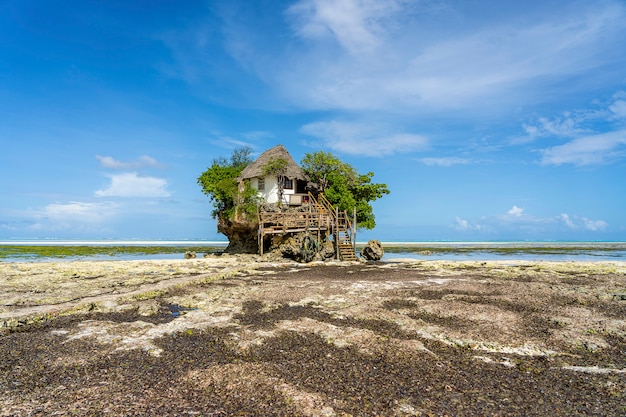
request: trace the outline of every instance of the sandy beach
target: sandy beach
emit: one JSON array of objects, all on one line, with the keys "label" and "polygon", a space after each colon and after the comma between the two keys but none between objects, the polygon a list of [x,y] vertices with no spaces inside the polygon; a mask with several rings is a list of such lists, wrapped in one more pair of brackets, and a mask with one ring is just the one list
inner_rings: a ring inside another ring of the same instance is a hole
[{"label": "sandy beach", "polygon": [[577,415],[626,416],[626,262],[473,262],[394,260],[382,263],[346,263],[304,264],[265,261],[255,256],[212,256],[204,259],[153,261],[0,262],[0,416],[65,415],[159,415],[373,416]]}]

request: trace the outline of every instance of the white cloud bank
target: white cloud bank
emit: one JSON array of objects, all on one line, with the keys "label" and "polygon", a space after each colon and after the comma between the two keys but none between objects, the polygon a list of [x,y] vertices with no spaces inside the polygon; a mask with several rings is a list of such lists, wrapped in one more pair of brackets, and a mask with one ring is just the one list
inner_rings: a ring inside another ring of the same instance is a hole
[{"label": "white cloud bank", "polygon": [[482,227],[479,225],[470,223],[467,219],[463,219],[457,216],[455,220],[455,229],[459,231],[474,231],[481,230]]},{"label": "white cloud bank", "polygon": [[111,169],[123,169],[127,170],[136,169],[147,167],[161,167],[157,160],[151,157],[146,155],[140,156],[137,160],[128,162],[124,162],[114,159],[113,157],[96,155],[96,159],[100,162],[101,166]]},{"label": "white cloud bank", "polygon": [[[297,0],[291,2],[278,17],[273,9],[261,13],[252,6],[222,4],[220,8],[222,45],[229,58],[237,61],[242,74],[253,74],[263,87],[269,87],[277,96],[254,102],[253,106],[331,110],[372,110],[392,113],[435,112],[442,110],[464,110],[450,117],[490,114],[557,97],[561,91],[597,89],[597,84],[567,83],[563,81],[616,65],[621,54],[626,24],[626,6],[619,0],[580,1],[563,3],[532,1],[500,7],[498,2],[475,5],[463,2],[392,0]],[[200,19],[193,27],[169,34],[164,41],[171,51],[177,66],[165,69],[166,75],[178,77],[203,90],[212,91],[215,78],[224,79],[223,70],[214,60],[224,58],[211,53],[216,41],[216,26]],[[619,71],[607,72],[601,81],[604,85],[623,81]],[[233,93],[250,99],[247,90]],[[272,27],[268,28],[263,17],[270,19]]]},{"label": "white cloud bank", "polygon": [[168,197],[172,194],[167,190],[167,182],[165,179],[147,176],[141,176],[136,173],[122,173],[124,174],[109,175],[111,182],[109,186],[103,189],[95,191],[95,195],[99,197],[118,197],[141,198],[159,198]]},{"label": "white cloud bank", "polygon": [[562,145],[552,147],[541,150],[542,156],[541,163],[544,165],[560,165],[564,164],[587,165],[601,164],[608,163],[623,157],[626,153],[626,129],[611,132],[580,137]]},{"label": "white cloud bank", "polygon": [[613,113],[612,118],[613,119],[621,119],[626,118],[626,100],[619,99],[614,102],[609,106],[609,110]]},{"label": "white cloud bank", "polygon": [[590,231],[594,232],[598,231],[602,231],[606,229],[608,225],[606,221],[600,220],[591,220],[585,217],[580,218],[576,217],[572,218],[567,213],[563,213],[557,217],[569,228],[573,230],[581,229]]},{"label": "white cloud bank", "polygon": [[544,232],[547,230],[553,230],[561,224],[566,226],[570,230],[597,232],[605,231],[609,224],[603,220],[592,220],[585,217],[574,216],[564,213],[551,217],[540,217],[527,214],[524,209],[515,205],[505,213],[494,216],[487,216],[481,217],[479,221],[471,221],[457,216],[453,225],[454,229],[467,232],[472,231],[480,231],[488,233],[512,231],[523,231],[535,234]]},{"label": "white cloud bank", "polygon": [[353,54],[367,53],[381,46],[385,32],[384,21],[403,11],[407,2],[400,0],[344,0],[340,1],[332,0],[302,0],[297,2],[288,9],[287,14],[292,20],[292,28],[301,38],[323,41],[337,42],[342,48]]},{"label": "white cloud bank", "polygon": [[433,157],[429,157],[425,158],[421,158],[417,160],[425,165],[434,166],[448,167],[456,165],[464,165],[472,163],[470,159],[455,157],[441,157],[437,158]]},{"label": "white cloud bank", "polygon": [[571,113],[566,113],[564,114],[550,119],[546,117],[540,117],[536,123],[530,124],[524,124],[523,127],[528,136],[518,141],[520,142],[533,141],[538,138],[543,137],[555,136],[556,137],[573,137],[589,132],[580,127],[581,116],[572,115]]},{"label": "white cloud bank", "polygon": [[41,209],[29,211],[29,220],[34,220],[34,222],[28,226],[29,230],[34,232],[65,231],[71,230],[76,232],[97,231],[101,231],[107,227],[108,222],[117,217],[120,213],[120,206],[112,202],[97,202],[99,203],[87,202],[71,201],[66,203],[52,203],[47,205]]},{"label": "white cloud bank", "polygon": [[[448,122],[473,123],[477,120],[493,119],[541,104],[551,104],[578,93],[588,94],[623,83],[623,75],[615,69],[623,58],[623,40],[626,35],[626,5],[620,0],[578,1],[563,3],[533,1],[500,7],[498,2],[485,2],[478,6],[464,2],[390,0],[294,0],[277,17],[276,10],[260,12],[253,7],[221,4],[219,36],[215,37],[216,28],[205,20],[167,37],[166,44],[172,51],[176,67],[168,69],[167,75],[181,78],[209,97],[215,96],[215,79],[226,79],[216,60],[226,59],[211,50],[218,41],[228,57],[240,64],[234,73],[251,78],[245,83],[231,82],[233,100],[245,100],[250,107],[274,110],[308,110],[340,113],[344,117],[354,117],[365,122],[361,132],[368,130],[367,116],[372,114],[391,125],[379,138],[350,134],[340,122],[319,121],[302,126],[302,132],[321,139],[324,145],[341,152],[390,155],[404,142],[410,145],[407,151],[423,150],[422,132],[403,127]],[[527,135],[538,135],[537,129],[567,134],[589,134],[564,116],[562,121],[542,119],[543,126],[528,125]],[[616,100],[610,108],[616,118],[626,112],[624,101]],[[459,163],[453,160],[434,159],[422,162],[442,166]],[[331,138],[321,138],[321,134],[329,131]],[[366,146],[353,147],[356,142]]]},{"label": "white cloud bank", "polygon": [[580,166],[608,164],[621,159],[626,155],[626,130],[623,123],[626,118],[626,92],[621,91],[613,95],[611,101],[594,106],[594,108],[569,112],[551,118],[541,117],[532,123],[526,123],[521,125],[527,136],[514,139],[512,143],[517,144],[533,142],[543,139],[567,141],[559,145],[553,146],[537,150],[541,155],[541,165],[556,165],[571,164]]},{"label": "white cloud bank", "polygon": [[118,207],[118,205],[110,202],[102,203],[68,202],[70,203],[55,203],[47,205],[36,217],[54,219],[69,219],[92,222],[97,222],[102,221],[113,215]]},{"label": "white cloud bank", "polygon": [[403,152],[409,152],[426,148],[428,139],[420,135],[409,133],[393,133],[393,128],[387,126],[365,123],[334,121],[325,121],[307,124],[300,129],[302,133],[319,139],[324,146],[338,152],[375,157],[381,157]]},{"label": "white cloud bank", "polygon": [[[293,31],[301,41],[288,55],[281,56],[281,65],[251,65],[261,73],[261,78],[275,84],[296,103],[314,108],[390,110],[389,108],[455,109],[462,108],[467,110],[489,106],[493,111],[503,104],[513,104],[533,93],[538,97],[549,80],[580,74],[610,63],[618,52],[613,46],[624,28],[625,8],[620,2],[607,1],[592,5],[578,4],[553,10],[550,5],[534,4],[525,12],[526,18],[500,9],[488,20],[461,5],[395,0],[300,0],[287,10],[286,15]],[[268,56],[245,54],[244,59],[259,62]]]}]

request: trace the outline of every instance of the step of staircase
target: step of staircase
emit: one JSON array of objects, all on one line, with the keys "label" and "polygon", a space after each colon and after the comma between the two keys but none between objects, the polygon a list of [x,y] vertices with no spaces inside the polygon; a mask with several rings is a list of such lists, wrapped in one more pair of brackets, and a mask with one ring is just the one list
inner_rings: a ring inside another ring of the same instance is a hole
[{"label": "step of staircase", "polygon": [[345,261],[353,261],[357,260],[355,252],[353,246],[350,244],[340,244],[339,247],[339,251],[341,259]]}]

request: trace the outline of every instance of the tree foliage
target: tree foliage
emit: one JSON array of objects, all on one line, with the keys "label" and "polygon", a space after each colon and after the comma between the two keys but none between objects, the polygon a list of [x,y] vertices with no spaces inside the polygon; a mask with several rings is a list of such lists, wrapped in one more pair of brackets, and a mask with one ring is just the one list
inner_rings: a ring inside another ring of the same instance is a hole
[{"label": "tree foliage", "polygon": [[341,161],[331,153],[321,151],[305,155],[301,162],[301,167],[313,182],[319,185],[320,189],[332,204],[340,210],[345,210],[351,213],[355,207],[358,226],[367,229],[375,228],[375,217],[370,203],[389,193],[388,186],[384,184],[372,183],[374,173],[360,174],[350,165]]},{"label": "tree foliage", "polygon": [[239,190],[238,183],[236,179],[241,173],[245,167],[249,165],[252,161],[251,157],[252,151],[250,147],[241,147],[234,150],[229,160],[222,157],[213,160],[212,165],[198,177],[197,182],[201,187],[203,192],[210,197],[214,207],[212,214],[215,219],[220,212],[228,214],[232,212],[236,205],[253,205],[256,192],[246,185],[245,190]]},{"label": "tree foliage", "polygon": [[[387,184],[372,183],[373,173],[360,174],[350,165],[343,162],[331,153],[321,151],[305,155],[301,162],[302,169],[326,196],[331,203],[340,210],[350,213],[356,208],[358,226],[367,229],[375,228],[375,219],[371,203],[389,192]],[[198,177],[197,181],[204,193],[210,197],[214,208],[212,214],[215,219],[220,213],[230,216],[235,210],[252,213],[256,210],[257,192],[246,183],[242,189],[236,180],[246,166],[253,162],[251,158],[251,147],[242,147],[234,150],[230,159],[222,158],[215,159],[210,167]],[[269,161],[263,168],[263,176],[276,175],[279,185],[288,165],[286,160],[279,158]]]}]

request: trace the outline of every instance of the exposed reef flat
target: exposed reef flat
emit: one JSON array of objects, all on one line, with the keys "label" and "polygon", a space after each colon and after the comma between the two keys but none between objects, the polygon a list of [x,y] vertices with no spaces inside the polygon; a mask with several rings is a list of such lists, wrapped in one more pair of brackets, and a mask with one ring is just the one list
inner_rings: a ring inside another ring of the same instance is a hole
[{"label": "exposed reef flat", "polygon": [[260,257],[224,255],[192,260],[0,263],[0,416],[40,415],[295,415],[316,416],[379,415],[387,416],[432,415],[588,415],[617,416],[626,414],[626,262],[415,261],[411,259],[380,263],[297,264],[290,262],[264,262]]}]

